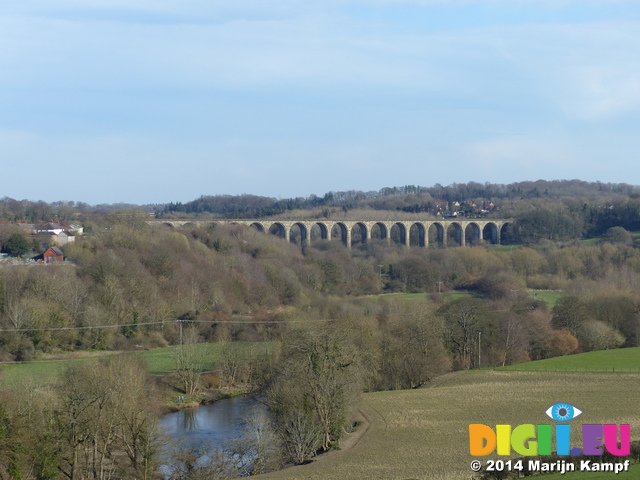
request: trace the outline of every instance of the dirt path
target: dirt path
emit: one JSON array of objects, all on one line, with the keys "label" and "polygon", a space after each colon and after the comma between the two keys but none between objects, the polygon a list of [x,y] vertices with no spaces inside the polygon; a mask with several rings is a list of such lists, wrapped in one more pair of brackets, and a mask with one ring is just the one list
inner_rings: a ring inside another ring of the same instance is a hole
[{"label": "dirt path", "polygon": [[365,434],[371,428],[373,423],[372,420],[363,408],[358,410],[354,420],[360,424],[353,432],[345,434],[340,441],[339,448],[338,450],[332,450],[313,458],[311,463],[321,463],[326,461],[343,455],[358,444]]},{"label": "dirt path", "polygon": [[309,463],[304,465],[290,466],[282,470],[262,475],[257,476],[257,478],[269,477],[273,475],[276,478],[283,472],[296,472],[303,475],[306,469],[311,465],[318,464],[322,464],[332,459],[335,459],[347,453],[352,449],[357,446],[360,441],[368,431],[375,426],[372,419],[364,408],[360,408],[356,414],[354,420],[360,423],[354,432],[345,434],[341,440],[339,450],[332,450],[313,458]]},{"label": "dirt path", "polygon": [[[387,429],[387,421],[381,413],[376,410],[370,405],[365,405],[359,409],[354,420],[361,423],[355,431],[344,435],[340,442],[340,446],[339,450],[333,450],[322,454],[313,458],[309,464],[321,463],[334,458],[344,455],[350,450],[358,445],[358,444],[368,431],[376,428]],[[421,388],[436,388],[445,383],[451,378],[457,376],[459,372],[451,372],[438,377]],[[291,469],[304,469],[306,465],[288,467],[286,470]],[[380,417],[374,420],[372,416]]]}]

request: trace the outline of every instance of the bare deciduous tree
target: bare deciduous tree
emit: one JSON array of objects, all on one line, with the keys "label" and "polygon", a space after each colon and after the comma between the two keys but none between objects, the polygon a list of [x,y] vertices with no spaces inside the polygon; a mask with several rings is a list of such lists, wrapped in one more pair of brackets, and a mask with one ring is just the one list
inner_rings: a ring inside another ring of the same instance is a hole
[{"label": "bare deciduous tree", "polygon": [[209,354],[206,344],[199,343],[198,331],[194,328],[184,328],[180,327],[184,329],[181,335],[181,343],[176,348],[176,374],[178,375],[184,391],[187,395],[191,395],[195,394],[198,388],[201,375],[204,370]]}]

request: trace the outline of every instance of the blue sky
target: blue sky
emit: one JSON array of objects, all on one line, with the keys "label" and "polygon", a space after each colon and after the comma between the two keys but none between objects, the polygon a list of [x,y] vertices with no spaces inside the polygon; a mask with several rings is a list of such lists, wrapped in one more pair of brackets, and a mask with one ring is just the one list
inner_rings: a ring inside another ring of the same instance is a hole
[{"label": "blue sky", "polygon": [[451,184],[471,181],[499,183],[543,179],[573,179],[640,184],[640,2],[620,0],[370,0],[250,0],[235,2],[153,0],[4,0],[0,5],[0,196],[45,201],[72,200],[90,203],[159,203],[190,200],[202,195],[249,193],[284,198],[352,189],[377,190],[385,186]]}]

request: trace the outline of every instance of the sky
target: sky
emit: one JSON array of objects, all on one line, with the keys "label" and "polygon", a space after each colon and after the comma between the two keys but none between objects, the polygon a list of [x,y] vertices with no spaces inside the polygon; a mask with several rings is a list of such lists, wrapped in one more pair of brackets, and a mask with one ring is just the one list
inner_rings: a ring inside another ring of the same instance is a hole
[{"label": "sky", "polygon": [[249,194],[285,198],[347,190],[378,190],[384,187],[475,182],[505,183],[559,178],[640,185],[640,2],[636,0],[244,0],[3,0],[0,4],[0,198],[99,203],[161,203],[192,200],[202,195]]}]

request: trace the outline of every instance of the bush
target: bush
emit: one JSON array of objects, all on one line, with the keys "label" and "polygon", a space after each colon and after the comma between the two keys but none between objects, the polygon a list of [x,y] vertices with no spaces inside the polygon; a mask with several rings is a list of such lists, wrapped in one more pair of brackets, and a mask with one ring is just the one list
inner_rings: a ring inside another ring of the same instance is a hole
[{"label": "bush", "polygon": [[602,235],[601,240],[603,242],[607,242],[616,244],[633,245],[633,234],[622,227],[611,227]]},{"label": "bush", "polygon": [[625,343],[625,337],[619,331],[607,324],[597,320],[589,320],[585,321],[576,335],[580,343],[582,350],[587,351],[606,350],[619,347]]},{"label": "bush", "polygon": [[208,372],[210,373],[203,374],[202,379],[203,385],[208,389],[215,388],[219,388],[220,386],[220,380],[218,376],[215,372]]},{"label": "bush", "polygon": [[9,237],[6,247],[7,252],[12,256],[17,257],[21,256],[25,254],[29,251],[29,243],[23,235],[17,233]]},{"label": "bush", "polygon": [[141,342],[144,347],[150,349],[167,347],[169,344],[160,332],[152,332],[147,335],[141,338]]}]

